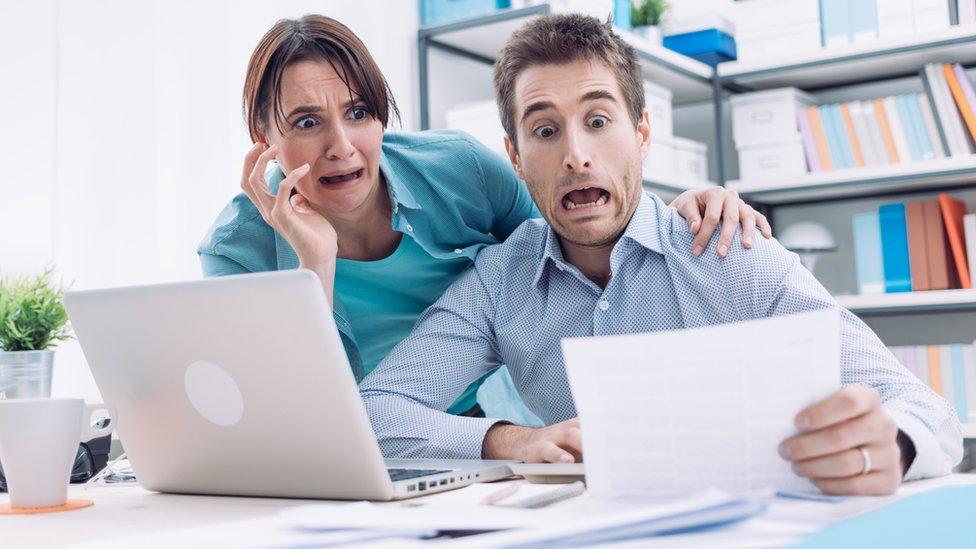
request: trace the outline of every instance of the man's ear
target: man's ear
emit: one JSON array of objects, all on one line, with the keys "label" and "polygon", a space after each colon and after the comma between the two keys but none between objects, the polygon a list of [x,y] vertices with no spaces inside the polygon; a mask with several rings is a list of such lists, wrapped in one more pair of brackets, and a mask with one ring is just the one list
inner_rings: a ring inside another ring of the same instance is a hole
[{"label": "man's ear", "polygon": [[650,119],[648,111],[646,108],[642,110],[641,118],[638,122],[636,129],[636,137],[639,141],[640,152],[642,158],[645,158],[649,149],[651,137]]},{"label": "man's ear", "polygon": [[518,177],[524,181],[525,179],[520,162],[519,154],[516,146],[512,142],[507,135],[504,138],[504,143],[506,152],[509,158],[510,162]]}]

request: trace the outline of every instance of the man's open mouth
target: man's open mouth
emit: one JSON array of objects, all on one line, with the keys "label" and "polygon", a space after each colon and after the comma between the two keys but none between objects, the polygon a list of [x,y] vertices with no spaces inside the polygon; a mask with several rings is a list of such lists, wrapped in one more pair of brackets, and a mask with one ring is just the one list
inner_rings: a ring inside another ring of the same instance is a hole
[{"label": "man's open mouth", "polygon": [[320,177],[318,181],[322,184],[336,184],[343,183],[357,179],[363,175],[364,169],[363,168],[346,173]]},{"label": "man's open mouth", "polygon": [[565,209],[570,210],[574,210],[597,207],[606,204],[610,197],[609,191],[596,187],[583,187],[568,192],[562,199],[562,204]]}]

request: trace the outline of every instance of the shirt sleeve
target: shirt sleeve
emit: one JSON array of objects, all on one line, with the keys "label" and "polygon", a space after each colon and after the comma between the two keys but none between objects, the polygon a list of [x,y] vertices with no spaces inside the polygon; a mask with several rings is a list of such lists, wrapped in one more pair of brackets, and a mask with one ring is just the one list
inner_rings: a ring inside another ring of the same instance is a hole
[{"label": "shirt sleeve", "polygon": [[201,263],[202,273],[204,277],[231,275],[276,270],[276,248],[274,230],[264,222],[259,213],[244,193],[237,196],[223,209],[198,246],[197,251]]},{"label": "shirt sleeve", "polygon": [[493,211],[494,217],[492,233],[500,241],[504,240],[526,219],[541,217],[524,182],[519,179],[508,161],[473,138],[468,138],[468,142],[472,149],[481,172],[481,181],[483,190]]},{"label": "shirt sleeve", "polygon": [[498,366],[500,362],[491,322],[493,307],[478,269],[469,270],[450,286],[442,297],[421,315],[411,335],[399,343],[391,352],[361,383],[360,392],[382,451],[386,457],[407,458],[481,458],[483,439],[489,428],[500,420],[450,415],[445,411],[468,386]]},{"label": "shirt sleeve", "polygon": [[874,332],[857,316],[841,307],[811,273],[802,266],[797,256],[786,251],[778,242],[757,239],[757,247],[740,255],[748,258],[752,252],[755,259],[767,264],[757,266],[758,272],[775,273],[769,280],[779,279],[779,284],[759,284],[767,287],[755,294],[761,298],[756,303],[760,316],[782,315],[828,308],[838,308],[841,314],[841,376],[843,385],[861,384],[872,387],[878,391],[885,409],[915,446],[916,456],[905,475],[905,481],[948,474],[962,458],[962,439],[960,426],[952,406],[899,363]]}]

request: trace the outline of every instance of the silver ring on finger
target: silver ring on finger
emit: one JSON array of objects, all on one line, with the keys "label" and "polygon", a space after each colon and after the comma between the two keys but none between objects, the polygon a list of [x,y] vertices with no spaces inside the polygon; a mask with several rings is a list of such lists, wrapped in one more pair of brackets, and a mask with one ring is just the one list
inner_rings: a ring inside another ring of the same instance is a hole
[{"label": "silver ring on finger", "polygon": [[860,474],[862,475],[866,475],[870,473],[872,469],[872,460],[871,455],[865,447],[861,447],[857,449],[859,449],[863,458],[864,465]]}]

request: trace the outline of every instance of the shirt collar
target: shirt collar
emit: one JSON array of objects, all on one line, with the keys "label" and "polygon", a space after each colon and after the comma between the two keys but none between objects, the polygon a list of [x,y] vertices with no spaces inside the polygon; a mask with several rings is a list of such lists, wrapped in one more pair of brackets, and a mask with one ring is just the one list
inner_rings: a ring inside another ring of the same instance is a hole
[{"label": "shirt collar", "polygon": [[[620,240],[626,239],[631,240],[649,250],[658,253],[663,253],[660,238],[659,216],[656,199],[642,190],[639,202]],[[550,261],[558,265],[565,265],[565,260],[560,247],[558,236],[551,227],[547,224],[542,256],[534,276],[534,286],[539,283],[547,265]]]},{"label": "shirt collar", "polygon": [[422,209],[421,205],[417,202],[407,186],[403,184],[395,170],[391,166],[384,149],[381,153],[379,164],[380,170],[386,181],[391,200],[393,204],[394,212],[401,206],[411,209]]}]

